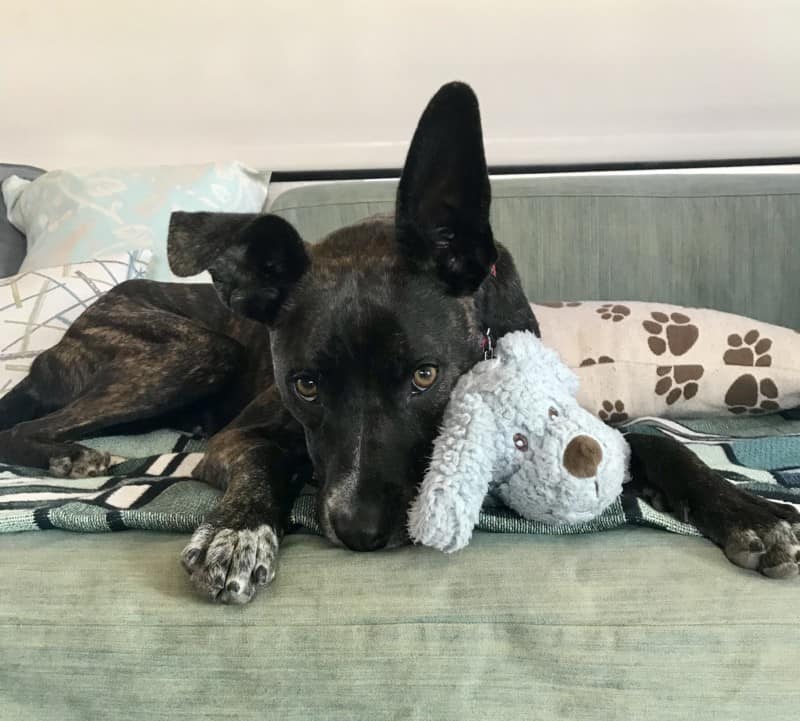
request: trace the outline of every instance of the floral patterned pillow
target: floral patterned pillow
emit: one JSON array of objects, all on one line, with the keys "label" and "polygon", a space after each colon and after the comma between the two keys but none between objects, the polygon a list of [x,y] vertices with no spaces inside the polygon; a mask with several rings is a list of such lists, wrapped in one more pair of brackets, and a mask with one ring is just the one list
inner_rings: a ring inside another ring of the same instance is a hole
[{"label": "floral patterned pillow", "polygon": [[59,342],[69,326],[81,313],[109,289],[128,279],[144,277],[151,255],[149,249],[130,252],[124,252],[93,261],[43,269],[24,273],[0,280],[0,398],[26,376],[33,360],[38,354]]},{"label": "floral patterned pillow", "polygon": [[716,415],[757,415],[800,406],[800,334],[794,330],[719,311],[643,302],[609,302],[587,301],[532,305],[541,327],[543,340],[558,351],[563,359],[580,376],[579,402],[603,419],[613,423],[640,416],[694,417]]}]

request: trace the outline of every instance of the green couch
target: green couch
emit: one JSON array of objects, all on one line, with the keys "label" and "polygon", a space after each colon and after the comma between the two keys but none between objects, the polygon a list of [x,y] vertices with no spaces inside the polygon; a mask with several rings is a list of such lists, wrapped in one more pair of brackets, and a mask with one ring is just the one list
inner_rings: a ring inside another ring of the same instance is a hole
[{"label": "green couch", "polygon": [[[607,719],[796,719],[800,705],[800,581],[775,582],[732,566],[709,541],[641,528],[570,537],[478,534],[468,549],[452,557],[415,547],[361,555],[331,547],[316,535],[292,535],[285,539],[276,583],[247,607],[217,607],[194,595],[177,561],[185,536],[142,532],[91,535],[49,531],[0,536],[0,719],[235,719],[330,720]],[[583,298],[656,300],[714,307],[800,328],[800,176],[790,173],[694,174],[577,175],[495,179],[493,215],[496,235],[513,250],[531,300]],[[373,181],[305,186],[282,193],[270,205],[311,240],[340,225],[392,207],[394,182]]]}]

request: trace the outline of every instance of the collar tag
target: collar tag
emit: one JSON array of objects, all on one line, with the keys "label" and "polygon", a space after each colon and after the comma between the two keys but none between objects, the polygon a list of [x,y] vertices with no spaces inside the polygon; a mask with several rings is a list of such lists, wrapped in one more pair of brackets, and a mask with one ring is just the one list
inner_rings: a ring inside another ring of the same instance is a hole
[{"label": "collar tag", "polygon": [[494,343],[491,328],[487,328],[481,340],[481,345],[484,355],[484,360],[486,360],[494,358]]}]

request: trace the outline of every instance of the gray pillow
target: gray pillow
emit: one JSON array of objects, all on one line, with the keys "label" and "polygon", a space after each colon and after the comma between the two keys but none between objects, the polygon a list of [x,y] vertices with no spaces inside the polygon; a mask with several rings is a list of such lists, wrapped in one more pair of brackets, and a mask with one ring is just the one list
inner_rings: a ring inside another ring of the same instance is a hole
[{"label": "gray pillow", "polygon": [[[9,223],[7,216],[7,210],[0,192],[0,278],[16,274],[25,256],[27,247],[25,236]],[[32,166],[5,164],[0,163],[0,185],[8,176],[17,175],[28,180],[32,180],[46,171]]]}]

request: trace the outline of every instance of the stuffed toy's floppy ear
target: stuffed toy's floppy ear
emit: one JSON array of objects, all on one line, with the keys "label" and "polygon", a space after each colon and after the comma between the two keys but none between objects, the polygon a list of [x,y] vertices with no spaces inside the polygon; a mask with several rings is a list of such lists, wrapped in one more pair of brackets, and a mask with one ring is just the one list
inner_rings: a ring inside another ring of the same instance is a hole
[{"label": "stuffed toy's floppy ear", "polygon": [[422,115],[412,140],[398,189],[396,209],[396,236],[401,251],[417,268],[434,270],[452,295],[472,294],[487,276],[498,257],[489,221],[491,192],[484,152],[480,114],[476,96],[468,85],[454,82],[443,86],[430,101]]},{"label": "stuffed toy's floppy ear", "polygon": [[578,393],[579,383],[577,375],[563,362],[556,351],[543,343],[532,331],[514,331],[499,338],[495,354],[512,370],[513,377],[521,379],[529,378],[536,379],[552,376],[564,389],[569,395],[574,396]]},{"label": "stuffed toy's floppy ear", "polygon": [[492,477],[496,450],[496,425],[492,412],[476,393],[469,393],[452,399],[446,411],[441,432],[434,444],[431,462],[418,494],[409,511],[408,525],[410,538],[415,542],[447,552],[458,551],[468,544],[475,526]]},{"label": "stuffed toy's floppy ear", "polygon": [[294,286],[308,269],[310,262],[303,242],[294,228],[279,216],[271,215],[195,212],[175,212],[171,215],[168,239],[168,256],[171,269],[178,276],[189,276],[208,269],[221,300],[237,314],[272,325]]}]

